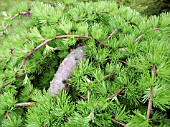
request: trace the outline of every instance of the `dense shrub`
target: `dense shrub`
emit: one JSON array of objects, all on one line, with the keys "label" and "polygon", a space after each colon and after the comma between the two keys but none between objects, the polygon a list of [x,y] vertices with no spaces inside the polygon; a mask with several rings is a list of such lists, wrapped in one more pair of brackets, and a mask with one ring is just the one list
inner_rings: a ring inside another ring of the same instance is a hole
[{"label": "dense shrub", "polygon": [[[113,2],[106,1],[85,3],[72,0],[65,1],[63,3],[51,4],[46,4],[38,2],[34,2],[31,4],[22,3],[8,13],[3,12],[4,18],[0,31],[3,38],[0,49],[0,122],[1,126],[12,126],[16,127],[27,126],[33,127],[44,126],[66,126],[70,127],[107,126],[145,127],[153,126],[166,127],[170,126],[168,115],[168,111],[170,108],[170,60],[169,62],[170,54],[169,49],[170,17],[170,13],[162,13],[159,17],[153,16],[148,18],[141,15],[128,7],[120,6]],[[74,70],[71,77],[67,83],[70,87],[70,91],[62,91],[53,98],[47,90],[57,68],[70,51],[80,45],[84,45],[86,57]],[[18,23],[12,24],[16,19],[18,19]]]}]

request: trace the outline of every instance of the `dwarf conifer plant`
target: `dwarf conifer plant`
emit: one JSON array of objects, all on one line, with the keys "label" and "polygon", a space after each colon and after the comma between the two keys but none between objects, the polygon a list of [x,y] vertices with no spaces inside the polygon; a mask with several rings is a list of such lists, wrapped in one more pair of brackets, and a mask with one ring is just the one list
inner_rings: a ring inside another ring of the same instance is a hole
[{"label": "dwarf conifer plant", "polygon": [[[116,3],[107,1],[93,2],[78,2],[74,0],[64,0],[64,2],[53,4],[47,4],[40,2],[33,2],[32,4],[22,3],[13,8],[9,13],[3,12],[4,18],[0,30],[1,37],[0,48],[0,126],[5,127],[20,127],[24,126],[33,127],[96,127],[119,127],[123,126],[130,127],[170,127],[170,122],[168,114],[170,107],[170,49],[170,13],[164,13],[157,17],[156,16],[146,17],[142,16],[137,12],[127,7],[117,5]],[[53,77],[61,63],[68,54],[79,46],[83,46],[85,57],[72,71],[71,76],[66,83],[70,89],[66,91],[60,91],[53,97],[48,90]]]}]

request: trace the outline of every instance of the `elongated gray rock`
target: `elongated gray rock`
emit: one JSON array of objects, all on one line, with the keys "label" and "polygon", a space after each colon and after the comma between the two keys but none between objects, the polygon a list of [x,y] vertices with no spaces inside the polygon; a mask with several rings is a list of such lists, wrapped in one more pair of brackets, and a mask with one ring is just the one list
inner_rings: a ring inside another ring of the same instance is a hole
[{"label": "elongated gray rock", "polygon": [[66,85],[65,83],[67,82],[71,75],[72,70],[74,69],[79,62],[81,60],[85,58],[85,54],[83,49],[84,47],[82,46],[80,47],[79,47],[70,52],[60,65],[54,77],[50,83],[50,85],[49,92],[50,92],[52,96],[54,96],[60,91],[64,89],[66,89]]}]

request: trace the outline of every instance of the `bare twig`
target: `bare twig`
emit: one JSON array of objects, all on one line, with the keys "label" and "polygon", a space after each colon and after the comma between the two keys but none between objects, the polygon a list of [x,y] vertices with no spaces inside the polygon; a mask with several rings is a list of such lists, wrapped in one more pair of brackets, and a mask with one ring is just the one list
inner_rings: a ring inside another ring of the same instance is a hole
[{"label": "bare twig", "polygon": [[[49,42],[55,39],[70,38],[68,37],[78,38],[82,38],[91,39],[92,37],[84,35],[60,35],[58,36],[57,36],[53,39],[48,39],[43,41],[40,45],[36,46],[33,50],[29,51],[25,57],[24,55],[22,62],[20,66],[16,72],[16,75],[18,73],[20,69],[22,69],[25,64],[27,59],[40,48],[45,45]],[[102,42],[98,40],[96,41],[98,42],[104,46],[105,46],[107,45]],[[4,87],[8,86],[12,84],[12,82],[8,82],[10,83],[6,83]],[[20,76],[19,77],[22,77],[24,74]],[[18,79],[18,75],[17,77]]]},{"label": "bare twig", "polygon": [[[148,104],[147,117],[149,120],[151,109],[152,111],[152,103],[153,93],[154,95],[153,87],[150,87],[150,98]],[[155,65],[152,65],[152,71],[154,75],[154,79],[156,77],[156,73],[157,74]]]},{"label": "bare twig", "polygon": [[87,102],[91,101],[90,100],[90,89],[88,89],[87,95],[88,93],[88,98]]},{"label": "bare twig", "polygon": [[60,35],[55,37],[57,38],[55,39],[67,38],[71,37],[76,38],[82,38],[91,39],[91,37],[90,36],[82,35]]},{"label": "bare twig", "polygon": [[12,122],[10,116],[8,112],[5,112],[5,114],[9,120],[11,122]]},{"label": "bare twig", "polygon": [[19,107],[28,106],[32,106],[36,104],[36,102],[25,102],[23,103],[19,103],[15,104],[15,107]]},{"label": "bare twig", "polygon": [[[23,59],[22,63],[17,71],[18,72],[24,65],[28,57],[30,56],[40,48],[45,45],[49,42],[55,39],[49,39],[47,40],[46,40],[42,43],[36,47],[32,50],[28,52],[27,56],[23,57]],[[82,35],[62,35],[60,36],[56,36],[56,39],[67,38],[71,37],[72,36],[75,38],[82,38],[91,39],[91,37],[90,36]],[[104,46],[107,45],[101,42],[99,43],[102,43]]]},{"label": "bare twig", "polygon": [[116,72],[114,72],[109,74],[103,77],[105,78],[105,79],[109,77],[111,77],[116,74],[118,73]]},{"label": "bare twig", "polygon": [[156,76],[156,72],[157,74],[156,69],[155,65],[152,65],[152,69],[154,76],[155,78]]},{"label": "bare twig", "polygon": [[126,61],[122,60],[119,60],[121,63],[126,64]]},{"label": "bare twig", "polygon": [[13,83],[11,82],[7,83],[3,86],[5,87],[9,86]]},{"label": "bare twig", "polygon": [[152,102],[153,92],[153,88],[151,86],[150,91],[150,98],[148,104],[147,117],[149,120],[151,109],[152,111]]},{"label": "bare twig", "polygon": [[26,74],[26,72],[22,73],[21,75],[17,76],[16,75],[16,79],[18,79]]},{"label": "bare twig", "polygon": [[87,99],[83,96],[79,94],[78,95],[79,97],[85,100]]},{"label": "bare twig", "polygon": [[96,41],[105,47],[107,47],[107,45],[101,41],[100,40],[96,40]]},{"label": "bare twig", "polygon": [[126,21],[128,22],[126,22],[127,24],[136,25],[137,27],[137,23],[133,22]]},{"label": "bare twig", "polygon": [[113,35],[113,34],[117,32],[118,31],[117,27],[108,37],[106,40],[107,42]]},{"label": "bare twig", "polygon": [[137,39],[136,37],[136,40],[133,42],[136,42],[140,40],[145,34],[140,35]]},{"label": "bare twig", "polygon": [[160,28],[155,28],[152,30],[160,30]]},{"label": "bare twig", "polygon": [[[14,20],[17,16],[22,15],[23,16],[27,16],[31,14],[30,12],[30,8],[28,11],[29,12],[21,12],[17,14],[10,18],[12,20]],[[5,30],[8,28],[9,24],[8,24],[2,28],[4,29]]]},{"label": "bare twig", "polygon": [[23,57],[23,60],[19,68],[16,72],[17,74],[19,70],[22,69],[22,68],[25,64],[28,57],[29,57],[40,48],[45,45],[49,42],[53,40],[54,39],[50,39],[46,40],[42,43],[36,47],[32,50],[28,52],[27,56]]},{"label": "bare twig", "polygon": [[124,127],[126,127],[126,124],[123,123],[118,121],[114,118],[112,120],[113,122],[118,124]]},{"label": "bare twig", "polygon": [[118,95],[121,93],[122,93],[122,92],[126,87],[128,85],[125,85],[122,89],[118,90],[115,94],[113,94],[108,98],[105,100],[109,100]]}]

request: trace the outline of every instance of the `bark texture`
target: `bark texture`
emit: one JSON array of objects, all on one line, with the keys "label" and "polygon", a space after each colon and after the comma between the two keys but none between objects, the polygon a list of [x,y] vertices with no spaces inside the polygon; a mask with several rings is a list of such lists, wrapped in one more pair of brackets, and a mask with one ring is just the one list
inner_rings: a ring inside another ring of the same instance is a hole
[{"label": "bark texture", "polygon": [[67,86],[66,83],[70,77],[71,75],[72,70],[73,70],[80,61],[81,60],[85,58],[85,53],[83,49],[85,47],[81,46],[77,48],[70,52],[60,65],[54,77],[50,83],[50,85],[49,92],[50,92],[52,96],[54,96],[60,91],[64,89],[66,89]]}]

